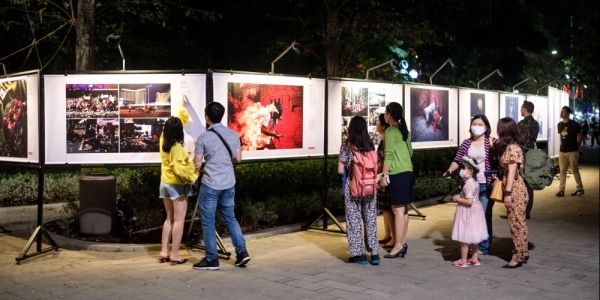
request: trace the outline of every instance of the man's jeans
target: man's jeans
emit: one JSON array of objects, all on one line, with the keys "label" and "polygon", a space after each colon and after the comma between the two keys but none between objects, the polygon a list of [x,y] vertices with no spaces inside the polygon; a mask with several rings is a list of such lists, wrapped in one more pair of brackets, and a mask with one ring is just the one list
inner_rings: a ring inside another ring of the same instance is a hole
[{"label": "man's jeans", "polygon": [[238,222],[235,217],[234,210],[234,205],[235,187],[223,190],[216,190],[212,189],[203,183],[200,188],[199,199],[199,207],[201,212],[205,249],[205,254],[208,261],[212,261],[218,257],[216,240],[215,216],[217,207],[220,206],[221,216],[227,225],[236,253],[246,250],[245,240]]},{"label": "man's jeans", "polygon": [[491,245],[493,231],[492,228],[492,214],[494,203],[496,201],[489,200],[489,192],[485,183],[480,184],[480,188],[479,199],[484,209],[487,228],[488,234],[488,239],[483,241],[479,243],[479,250],[485,255],[489,254],[489,252]]}]

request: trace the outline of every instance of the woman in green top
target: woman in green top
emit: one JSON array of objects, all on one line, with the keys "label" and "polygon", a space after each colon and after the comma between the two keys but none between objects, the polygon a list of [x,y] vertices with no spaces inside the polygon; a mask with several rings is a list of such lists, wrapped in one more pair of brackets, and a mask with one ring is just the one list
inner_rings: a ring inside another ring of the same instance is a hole
[{"label": "woman in green top", "polygon": [[408,226],[408,220],[407,205],[413,201],[413,190],[415,179],[413,174],[413,170],[411,158],[413,153],[409,133],[406,122],[403,115],[403,107],[398,103],[392,102],[386,106],[385,115],[384,115],[386,122],[391,126],[385,130],[385,157],[380,186],[387,187],[391,206],[394,217],[395,244],[390,253],[384,256],[386,258],[396,258],[400,256],[404,257],[407,252],[408,247],[405,241],[405,238]]}]

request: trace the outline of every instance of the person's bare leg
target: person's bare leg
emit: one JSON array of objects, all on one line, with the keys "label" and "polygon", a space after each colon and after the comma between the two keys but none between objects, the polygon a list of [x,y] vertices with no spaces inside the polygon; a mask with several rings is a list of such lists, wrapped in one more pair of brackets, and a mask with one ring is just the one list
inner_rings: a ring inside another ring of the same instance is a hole
[{"label": "person's bare leg", "polygon": [[[472,251],[472,258],[470,258],[474,261],[478,261],[478,251],[479,245],[477,244],[473,244],[471,245]],[[467,251],[468,253],[468,248]]]},{"label": "person's bare leg", "polygon": [[392,205],[392,209],[394,216],[394,233],[396,234],[395,239],[395,244],[393,248],[390,252],[390,254],[395,254],[399,252],[402,248],[405,240],[406,230],[406,219],[404,216],[406,210],[406,206],[396,205]]},{"label": "person's bare leg", "polygon": [[395,236],[394,229],[395,231],[394,219],[394,215],[392,211],[393,210],[384,210],[383,212],[384,226],[384,230],[385,234],[384,239],[391,238],[391,240],[385,245],[391,245],[395,244]]},{"label": "person's bare leg", "polygon": [[160,258],[169,258],[169,254],[168,247],[171,234],[173,218],[174,209],[173,205],[173,201],[169,198],[163,198],[163,202],[165,207],[166,213],[166,219],[163,225],[162,235],[161,242],[161,249]]},{"label": "person's bare leg", "polygon": [[465,263],[466,261],[467,263],[469,248],[469,244],[465,243],[461,243],[461,262]]},{"label": "person's bare leg", "polygon": [[185,216],[187,209],[187,197],[181,195],[178,199],[173,202],[174,208],[174,218],[173,229],[172,246],[172,250],[170,258],[171,261],[179,261],[182,259],[179,255],[179,249],[181,242],[183,233],[183,229],[185,220]]},{"label": "person's bare leg", "polygon": [[403,217],[405,220],[404,233],[402,241],[402,247],[405,243],[406,245],[406,238],[408,227],[409,219],[408,210],[406,206],[404,206],[404,213]]}]

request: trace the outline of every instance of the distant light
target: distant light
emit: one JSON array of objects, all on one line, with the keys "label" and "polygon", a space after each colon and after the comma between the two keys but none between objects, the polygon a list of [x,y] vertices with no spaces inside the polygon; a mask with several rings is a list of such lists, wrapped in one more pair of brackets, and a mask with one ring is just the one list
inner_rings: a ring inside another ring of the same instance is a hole
[{"label": "distant light", "polygon": [[557,53],[557,50],[552,50],[551,54],[552,53],[554,55],[558,54]]},{"label": "distant light", "polygon": [[408,74],[408,70],[407,72],[406,69],[402,69],[398,72],[401,74]]},{"label": "distant light", "polygon": [[567,74],[565,74],[566,79],[570,79],[570,76]]},{"label": "distant light", "polygon": [[417,71],[413,69],[413,71],[412,69],[409,73],[409,76],[414,79],[416,79],[418,76],[419,75]]},{"label": "distant light", "polygon": [[513,92],[518,94],[519,92],[519,90],[513,90],[515,91]]},{"label": "distant light", "polygon": [[582,86],[585,88],[587,88],[587,85]]}]

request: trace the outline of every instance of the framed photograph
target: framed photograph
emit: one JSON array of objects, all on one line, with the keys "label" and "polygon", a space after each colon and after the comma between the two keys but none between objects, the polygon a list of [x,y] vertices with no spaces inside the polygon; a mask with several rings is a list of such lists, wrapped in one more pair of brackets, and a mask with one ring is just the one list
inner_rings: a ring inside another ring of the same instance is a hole
[{"label": "framed photograph", "polygon": [[176,115],[180,108],[187,109],[189,117],[188,123],[184,127],[184,147],[193,159],[196,138],[206,129],[202,117],[205,104],[205,74],[172,74],[103,74],[45,75],[45,98],[46,164],[111,164],[160,163],[159,142],[165,121],[172,115]]},{"label": "framed photograph", "polygon": [[224,105],[226,109],[225,117],[222,123],[237,132],[240,137],[244,159],[258,159],[288,157],[298,157],[318,155],[323,155],[324,120],[323,116],[325,79],[298,77],[291,77],[251,74],[225,73],[214,72],[213,76],[214,90],[214,100]]},{"label": "framed photograph", "polygon": [[39,106],[39,88],[40,80],[38,72],[28,74],[12,76],[13,77],[0,78],[0,112],[2,120],[0,124],[0,161],[14,162],[39,163],[39,132],[38,134],[39,122],[38,112]]},{"label": "framed photograph", "polygon": [[458,96],[458,89],[452,89],[448,88],[406,84],[404,89],[405,97],[405,119],[409,126],[414,149],[425,148],[444,147],[457,146],[457,134],[458,112],[457,108]]},{"label": "framed photograph", "polygon": [[[402,85],[389,83],[373,82],[358,80],[346,80],[342,78],[338,79],[329,79],[328,84],[329,109],[328,123],[328,154],[338,154],[342,143],[347,139],[347,128],[351,119],[355,116],[363,117],[367,122],[369,135],[375,146],[381,142],[382,138],[380,134],[376,132],[376,123],[379,115],[385,112],[386,105],[391,102],[395,102],[402,103]],[[356,102],[360,105],[358,107],[354,106]]]}]

